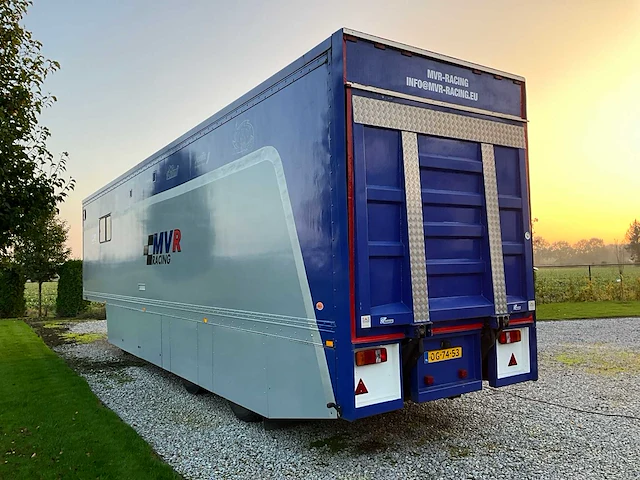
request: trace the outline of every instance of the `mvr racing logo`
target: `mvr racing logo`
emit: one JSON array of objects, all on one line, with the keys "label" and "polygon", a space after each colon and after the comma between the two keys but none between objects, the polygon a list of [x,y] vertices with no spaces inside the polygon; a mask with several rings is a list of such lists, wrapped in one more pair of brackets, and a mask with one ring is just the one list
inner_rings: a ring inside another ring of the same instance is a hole
[{"label": "mvr racing logo", "polygon": [[161,265],[170,264],[171,260],[171,253],[177,253],[181,252],[181,248],[180,244],[181,238],[181,231],[178,229],[168,231],[160,232],[149,235],[147,245],[144,246],[144,256],[146,256],[146,261],[147,265]]}]

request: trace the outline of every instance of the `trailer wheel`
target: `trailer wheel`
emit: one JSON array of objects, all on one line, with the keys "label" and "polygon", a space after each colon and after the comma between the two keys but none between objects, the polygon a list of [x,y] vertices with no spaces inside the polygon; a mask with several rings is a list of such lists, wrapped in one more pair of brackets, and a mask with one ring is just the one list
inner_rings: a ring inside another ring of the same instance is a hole
[{"label": "trailer wheel", "polygon": [[237,419],[244,422],[253,423],[258,422],[263,420],[263,417],[257,413],[243,407],[230,401],[229,402],[230,407]]},{"label": "trailer wheel", "polygon": [[201,387],[196,384],[190,382],[186,380],[183,380],[182,382],[185,389],[188,393],[193,394],[197,394],[201,392]]}]

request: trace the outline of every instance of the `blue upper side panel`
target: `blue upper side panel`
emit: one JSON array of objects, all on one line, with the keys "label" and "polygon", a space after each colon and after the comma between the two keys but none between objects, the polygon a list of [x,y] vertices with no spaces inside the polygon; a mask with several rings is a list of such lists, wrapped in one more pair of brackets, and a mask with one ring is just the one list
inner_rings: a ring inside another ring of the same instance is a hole
[{"label": "blue upper side panel", "polygon": [[346,45],[347,53],[347,81],[416,96],[509,115],[520,116],[522,112],[522,86],[506,78],[498,78],[492,74],[468,68],[414,55],[408,56],[393,48],[382,49],[365,40],[359,39],[355,42],[349,40]]}]

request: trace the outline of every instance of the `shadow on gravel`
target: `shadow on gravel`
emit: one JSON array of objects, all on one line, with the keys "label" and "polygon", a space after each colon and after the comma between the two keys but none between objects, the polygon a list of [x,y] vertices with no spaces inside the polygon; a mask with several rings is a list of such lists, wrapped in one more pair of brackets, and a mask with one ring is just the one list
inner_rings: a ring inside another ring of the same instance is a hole
[{"label": "shadow on gravel", "polygon": [[296,440],[302,444],[306,444],[309,451],[322,455],[368,456],[391,453],[400,448],[406,453],[407,443],[422,453],[430,450],[441,455],[447,454],[450,458],[459,458],[471,455],[469,448],[455,444],[449,445],[443,450],[442,445],[449,439],[454,440],[457,433],[464,431],[468,434],[474,435],[473,431],[480,435],[483,428],[477,417],[470,415],[464,403],[455,399],[439,401],[424,405],[407,402],[403,410],[363,419],[353,422],[327,420],[305,421],[283,421],[265,420],[264,425],[265,434],[274,438],[285,436],[290,440]]},{"label": "shadow on gravel", "polygon": [[69,343],[64,337],[63,334],[68,333],[69,329],[68,324],[73,321],[40,319],[26,318],[24,320],[43,340],[48,347],[53,349],[55,347]]},{"label": "shadow on gravel", "polygon": [[[81,324],[96,319],[60,319],[56,320],[27,318],[23,319],[42,339],[47,346],[56,352],[60,347],[102,342],[107,346],[106,335],[97,333],[73,333],[69,327],[74,324]],[[124,368],[133,367],[141,367],[150,364],[126,352],[119,350],[118,358],[106,360],[98,360],[74,356],[60,355],[71,368],[80,373],[103,373],[107,374],[114,373],[117,380],[127,381],[128,376],[121,372]]]}]

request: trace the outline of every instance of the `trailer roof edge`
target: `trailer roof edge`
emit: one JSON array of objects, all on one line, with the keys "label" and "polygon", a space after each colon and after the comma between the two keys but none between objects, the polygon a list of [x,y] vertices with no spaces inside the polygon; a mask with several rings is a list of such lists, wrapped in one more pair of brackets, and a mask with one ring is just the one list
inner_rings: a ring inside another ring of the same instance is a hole
[{"label": "trailer roof edge", "polygon": [[428,57],[445,62],[470,68],[497,75],[514,80],[525,82],[525,78],[521,76],[471,62],[463,60],[405,44],[357,31],[352,29],[344,28],[343,33],[354,37],[385,45],[390,47]]}]

